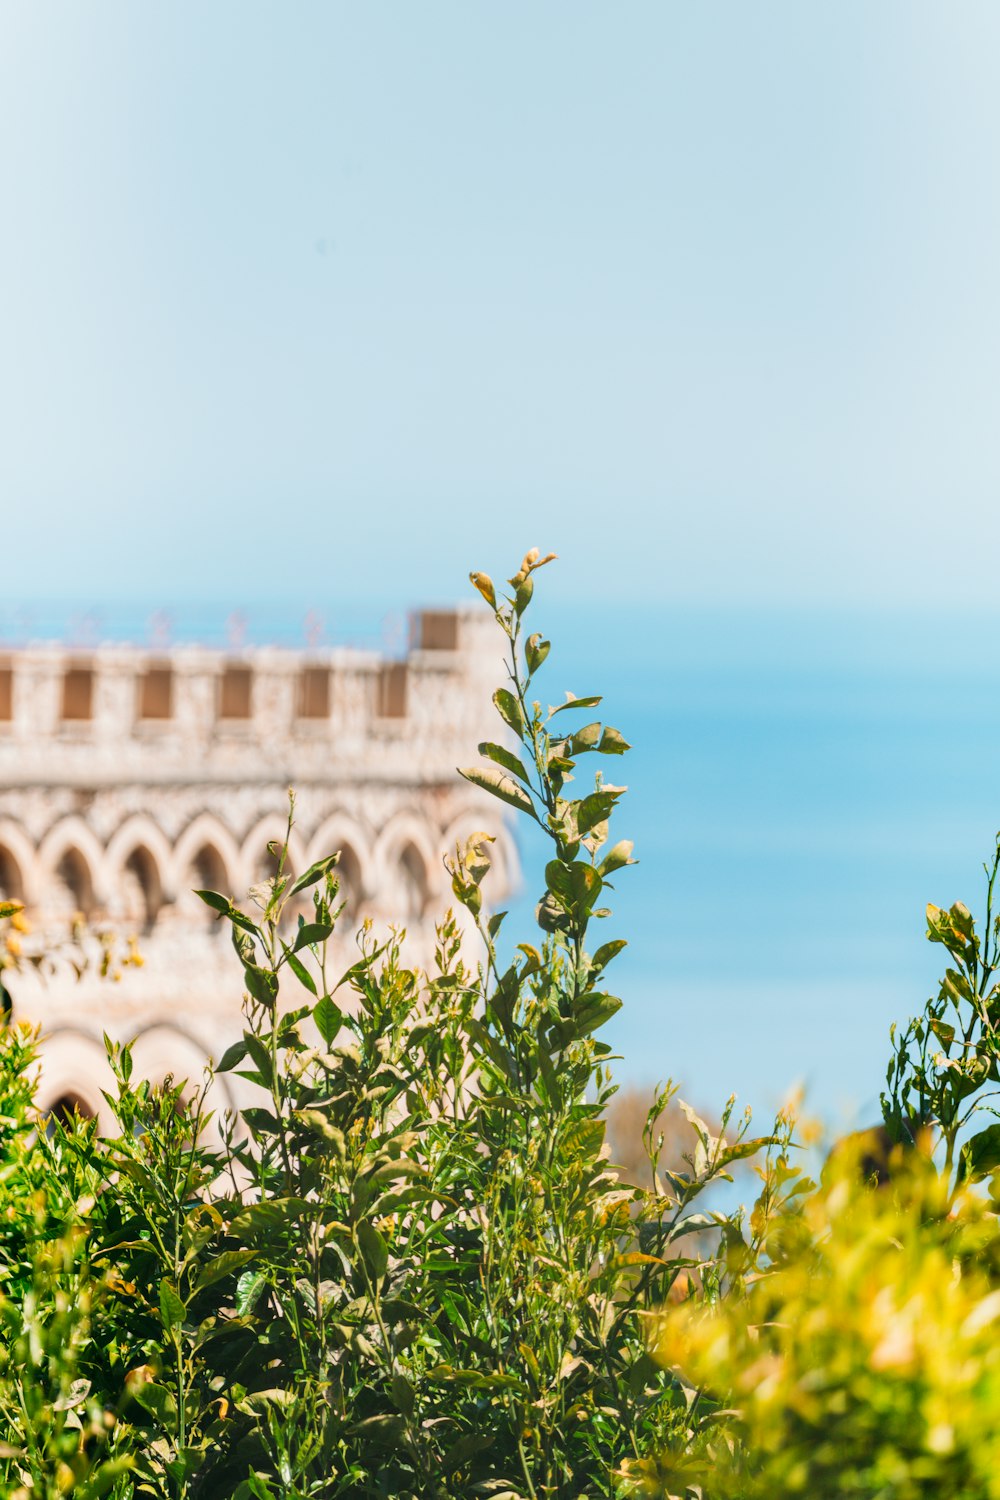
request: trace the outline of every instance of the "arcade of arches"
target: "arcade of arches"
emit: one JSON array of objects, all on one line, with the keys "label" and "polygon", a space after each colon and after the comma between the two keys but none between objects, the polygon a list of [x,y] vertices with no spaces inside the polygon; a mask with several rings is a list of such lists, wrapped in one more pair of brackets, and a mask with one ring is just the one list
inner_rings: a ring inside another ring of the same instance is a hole
[{"label": "arcade of arches", "polygon": [[[108,928],[137,941],[144,963],[112,985],[88,972],[83,979],[41,983],[29,972],[10,979],[17,1011],[45,1031],[39,1105],[53,1116],[94,1115],[111,1127],[102,1091],[109,1083],[103,1035],[135,1040],[136,1067],[151,1079],[199,1077],[208,1056],[218,1056],[238,1033],[242,987],[224,926],[193,892],[212,888],[236,900],[275,871],[273,843],[284,835],[282,820],[275,813],[258,819],[238,837],[224,820],[201,809],[171,836],[149,815],[128,817],[101,839],[90,821],[74,815],[57,821],[36,841],[11,818],[0,819],[0,897],[21,900],[36,940],[55,948],[80,916],[95,929]],[[419,809],[407,808],[388,818],[382,827],[344,815],[328,816],[306,836],[295,827],[288,854],[292,873],[339,849],[338,872],[347,921],[333,955],[347,966],[353,959],[354,931],[362,918],[405,927],[412,961],[425,964],[431,957],[434,922],[450,901],[442,855],[482,823],[482,811],[460,813],[443,829]],[[503,834],[497,847],[495,897],[503,896],[516,856]],[[223,1108],[242,1102],[240,1082],[225,1078],[212,1085],[226,1096],[214,1104]]]}]

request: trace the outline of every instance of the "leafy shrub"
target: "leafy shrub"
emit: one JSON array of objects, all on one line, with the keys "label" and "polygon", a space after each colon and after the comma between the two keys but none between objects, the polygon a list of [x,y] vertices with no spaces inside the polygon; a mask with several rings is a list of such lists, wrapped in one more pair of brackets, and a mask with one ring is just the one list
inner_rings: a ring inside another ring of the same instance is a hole
[{"label": "leafy shrub", "polygon": [[[632,845],[609,834],[624,788],[597,776],[581,797],[566,790],[585,755],[614,764],[629,748],[615,728],[585,717],[601,700],[575,697],[546,711],[530,694],[550,644],[521,630],[542,558],[530,552],[500,598],[485,574],[472,577],[508,643],[508,682],[493,695],[505,738],[479,746],[486,764],[462,774],[541,826],[553,845],[536,914],[541,935],[501,958],[504,914],[485,912],[490,839],[476,834],[449,859],[454,896],[482,942],[483,962],[469,966],[457,917],[443,919],[430,975],[405,965],[399,933],[382,942],[363,927],[357,960],[343,976],[329,973],[328,942],[342,914],[334,855],[292,880],[279,848],[277,875],[254,890],[246,911],[215,892],[200,893],[230,929],[245,988],[243,1036],[218,1064],[256,1084],[261,1101],[238,1117],[212,1122],[203,1087],[133,1080],[130,1049],[110,1047],[118,1136],[102,1142],[88,1126],[32,1134],[29,1151],[43,1207],[38,1251],[62,1244],[63,1224],[73,1226],[72,1249],[47,1281],[51,1328],[57,1301],[78,1321],[66,1339],[72,1400],[84,1402],[72,1481],[55,1454],[29,1473],[27,1435],[0,1460],[0,1473],[32,1497],[91,1482],[126,1497],[437,1497],[611,1496],[630,1483],[628,1470],[666,1447],[682,1456],[696,1433],[684,1388],[648,1355],[647,1319],[665,1300],[721,1296],[752,1264],[769,1217],[766,1191],[750,1224],[694,1205],[706,1188],[767,1143],[747,1138],[747,1118],[712,1131],[691,1113],[695,1141],[688,1162],[659,1170],[655,1124],[673,1090],[653,1099],[646,1136],[651,1187],[623,1185],[608,1158],[602,1116],[612,1092],[609,1047],[595,1035],[621,1004],[607,986],[622,940],[591,941],[615,878],[632,863]],[[90,1434],[91,1412],[103,1413],[104,1439]],[[21,1312],[38,1279],[22,1274]],[[24,1090],[23,1071],[8,1052],[13,1085]],[[719,1231],[708,1250],[699,1234],[709,1226]]]},{"label": "leafy shrub", "polygon": [[984,919],[980,932],[967,906],[959,901],[946,910],[931,904],[927,907],[927,939],[943,947],[951,959],[936,995],[929,1000],[922,1015],[892,1033],[893,1055],[887,1071],[887,1090],[882,1099],[884,1118],[892,1140],[913,1142],[928,1129],[941,1146],[945,1172],[954,1169],[956,1181],[984,1179],[1000,1166],[1000,1123],[992,1123],[972,1137],[968,1128],[984,1112],[999,1120],[998,1111],[987,1101],[997,1096],[1000,1078],[1000,915],[994,915],[994,894],[1000,866],[1000,834],[991,867],[984,867],[987,883]]},{"label": "leafy shrub", "polygon": [[[710,1307],[672,1309],[659,1320],[658,1356],[682,1378],[704,1411],[700,1473],[707,1495],[745,1499],[801,1495],[830,1500],[850,1496],[906,1500],[947,1495],[955,1500],[991,1500],[1000,1493],[1000,1240],[994,1204],[966,1189],[955,1199],[944,1176],[921,1153],[895,1153],[891,1183],[878,1188],[864,1178],[860,1145],[836,1153],[819,1190],[789,1169],[782,1211],[772,1222],[765,1249],[767,1265],[744,1297],[723,1298]],[[647,1494],[674,1494],[668,1462],[648,1478]]]}]

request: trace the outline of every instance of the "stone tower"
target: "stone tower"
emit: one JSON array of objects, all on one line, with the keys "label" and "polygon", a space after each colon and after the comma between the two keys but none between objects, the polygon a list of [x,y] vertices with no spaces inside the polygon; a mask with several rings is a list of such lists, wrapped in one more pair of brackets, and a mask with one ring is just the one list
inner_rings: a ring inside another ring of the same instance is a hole
[{"label": "stone tower", "polygon": [[[137,939],[144,967],[125,967],[119,981],[15,973],[10,982],[18,1018],[40,1022],[45,1034],[39,1103],[45,1109],[79,1108],[108,1122],[101,1089],[110,1085],[103,1036],[134,1041],[135,1072],[152,1079],[194,1077],[239,1034],[242,976],[227,931],[191,892],[207,886],[241,901],[250,886],[270,873],[267,844],[284,835],[290,785],[298,798],[290,859],[298,870],[337,849],[350,917],[405,925],[411,961],[429,960],[435,920],[450,902],[442,857],[458,840],[481,828],[497,836],[487,893],[494,906],[517,880],[517,851],[494,800],[456,776],[456,765],[475,763],[477,741],[497,734],[490,694],[501,678],[500,646],[494,622],[477,612],[423,612],[415,617],[410,651],[401,661],[350,648],[213,650],[191,645],[156,651],[115,644],[86,651],[47,644],[0,653],[0,896],[22,900],[37,941],[64,940],[74,915]],[[240,1082],[217,1079],[216,1109],[239,1103]],[[356,954],[350,921],[334,955],[347,966]]]}]

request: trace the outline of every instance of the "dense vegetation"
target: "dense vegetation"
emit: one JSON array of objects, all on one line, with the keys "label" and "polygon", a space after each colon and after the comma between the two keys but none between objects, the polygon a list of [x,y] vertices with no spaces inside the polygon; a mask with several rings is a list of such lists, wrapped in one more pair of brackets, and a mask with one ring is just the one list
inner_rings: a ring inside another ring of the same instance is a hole
[{"label": "dense vegetation", "polygon": [[[998,1493],[1000,1246],[993,1203],[980,1187],[1000,1159],[1000,1125],[971,1135],[970,1121],[997,1076],[998,924],[989,910],[981,941],[964,906],[929,911],[930,935],[953,959],[938,997],[894,1041],[880,1164],[867,1141],[836,1151],[818,1187],[796,1165],[791,1117],[753,1139],[746,1116],[709,1127],[685,1106],[694,1142],[685,1162],[661,1158],[660,1120],[671,1088],[649,1101],[645,1185],[632,1186],[609,1161],[603,1117],[614,1089],[600,1029],[621,1004],[607,986],[622,939],[595,937],[633,846],[610,835],[624,790],[597,773],[578,797],[569,790],[585,756],[612,767],[629,748],[619,731],[588,716],[601,700],[575,697],[546,711],[532,693],[550,643],[523,628],[541,558],[530,552],[500,597],[485,574],[472,576],[508,643],[508,681],[493,696],[505,732],[464,775],[537,823],[551,841],[533,941],[514,942],[488,906],[490,839],[476,834],[449,861],[457,912],[442,919],[431,973],[406,967],[398,933],[381,942],[366,925],[347,974],[329,973],[327,943],[342,917],[335,854],[300,874],[285,864],[240,907],[222,893],[200,893],[229,928],[245,991],[243,1036],[217,1064],[256,1084],[260,1102],[237,1118],[212,1119],[205,1098],[210,1082],[135,1079],[129,1048],[109,1047],[117,1135],[102,1140],[91,1122],[39,1122],[31,1096],[36,1037],[15,1023],[0,1034],[0,1496],[300,1500],[310,1497],[507,1497],[850,1495],[987,1497]],[[722,1213],[707,1190],[748,1160],[759,1174],[750,1211]],[[15,938],[1,963],[22,962]]]}]

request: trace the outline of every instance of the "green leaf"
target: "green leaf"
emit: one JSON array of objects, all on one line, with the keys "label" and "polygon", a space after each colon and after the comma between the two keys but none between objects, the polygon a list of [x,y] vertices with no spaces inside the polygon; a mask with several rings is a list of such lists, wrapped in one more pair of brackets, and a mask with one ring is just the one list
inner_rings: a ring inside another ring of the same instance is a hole
[{"label": "green leaf", "polygon": [[230,900],[216,891],[197,889],[193,892],[206,904],[222,914],[229,914],[231,906]]},{"label": "green leaf", "polygon": [[329,995],[324,995],[313,1009],[312,1014],[315,1023],[325,1044],[329,1046],[339,1032],[343,1022],[343,1014],[332,1000]]},{"label": "green leaf", "polygon": [[959,1182],[967,1180],[976,1181],[988,1176],[1000,1166],[1000,1122],[986,1128],[968,1141],[961,1149],[958,1167],[956,1175]]},{"label": "green leaf", "polygon": [[631,840],[620,840],[605,856],[598,867],[602,878],[620,868],[637,863],[631,857],[634,845]]},{"label": "green leaf", "polygon": [[500,771],[495,771],[489,768],[475,768],[467,769],[459,768],[459,774],[471,783],[488,791],[501,800],[535,817],[534,807],[529,796],[518,783]]},{"label": "green leaf", "polygon": [[481,742],[478,746],[479,753],[503,767],[526,784],[530,785],[528,772],[518,757],[504,747],[491,742]]},{"label": "green leaf", "polygon": [[606,726],[597,749],[600,753],[607,754],[620,755],[625,753],[632,748],[617,729],[610,726]]},{"label": "green leaf", "polygon": [[524,736],[526,725],[519,701],[515,695],[507,689],[500,688],[493,694],[493,701],[498,711],[503,719],[519,738]]},{"label": "green leaf", "polygon": [[501,928],[503,921],[507,915],[507,911],[500,911],[493,914],[489,919],[487,925],[487,929],[491,940],[495,939]]},{"label": "green leaf", "polygon": [[185,1305],[180,1298],[174,1285],[166,1278],[160,1281],[159,1294],[159,1303],[161,1315],[165,1328],[172,1329],[183,1324],[186,1314]]},{"label": "green leaf", "polygon": [[525,657],[530,675],[534,675],[543,664],[549,653],[551,643],[543,638],[538,632],[529,636],[525,644]]},{"label": "green leaf", "polygon": [[264,1272],[247,1270],[238,1278],[235,1303],[237,1316],[244,1317],[253,1309],[266,1283],[266,1276]]},{"label": "green leaf", "polygon": [[294,951],[288,950],[286,954],[286,962],[301,983],[314,997],[318,992],[315,981],[300,959],[295,955]]},{"label": "green leaf", "polygon": [[386,1243],[382,1236],[369,1221],[364,1221],[358,1225],[356,1233],[359,1246],[369,1275],[373,1281],[378,1281],[385,1274],[388,1264],[388,1251]]},{"label": "green leaf", "polygon": [[253,1249],[224,1251],[204,1265],[195,1279],[194,1286],[197,1291],[216,1282],[242,1266],[257,1254]]},{"label": "green leaf", "polygon": [[[466,1461],[477,1453],[490,1447],[495,1442],[496,1433],[487,1431],[469,1431],[458,1439],[445,1453],[441,1462],[441,1472],[446,1475],[461,1467]],[[508,1491],[509,1495],[516,1492]]]},{"label": "green leaf", "polygon": [[293,896],[315,884],[329,872],[339,861],[340,851],[315,862],[300,876],[293,883],[289,891],[289,896]]},{"label": "green leaf", "polygon": [[609,994],[593,993],[584,998],[572,1020],[579,1035],[592,1033],[607,1022],[622,1006],[622,1000]]},{"label": "green leaf", "polygon": [[346,1155],[346,1141],[342,1130],[331,1122],[321,1110],[312,1108],[296,1110],[296,1118],[326,1142],[334,1146],[338,1155],[343,1159]]},{"label": "green leaf", "polygon": [[567,701],[559,706],[549,708],[549,718],[553,717],[557,714],[568,709],[579,708],[589,708],[599,705],[602,701],[601,695],[577,698],[571,693],[567,693]]},{"label": "green leaf", "polygon": [[273,1080],[273,1065],[271,1055],[267,1047],[259,1037],[251,1033],[247,1033],[244,1038],[248,1052],[263,1081],[263,1086],[270,1090]]},{"label": "green leaf", "polygon": [[605,969],[615,956],[627,946],[626,940],[611,940],[599,946],[592,958],[592,968],[595,972]]},{"label": "green leaf", "polygon": [[11,917],[23,909],[23,903],[16,901],[0,901],[0,919]]},{"label": "green leaf", "polygon": [[583,835],[598,824],[606,820],[614,809],[617,799],[617,794],[607,791],[599,791],[590,794],[576,804],[576,826],[579,834]]},{"label": "green leaf", "polygon": [[136,1402],[157,1419],[164,1428],[172,1429],[176,1420],[177,1410],[175,1397],[167,1388],[153,1381],[146,1381],[133,1387],[131,1392]]},{"label": "green leaf", "polygon": [[216,1066],[216,1072],[226,1072],[230,1071],[243,1061],[247,1054],[246,1041],[242,1039],[229,1046]]},{"label": "green leaf", "polygon": [[391,1383],[392,1396],[397,1409],[407,1418],[412,1415],[415,1403],[414,1390],[409,1380],[402,1373],[397,1373],[392,1376]]},{"label": "green leaf", "polygon": [[244,972],[247,990],[254,999],[267,1008],[271,1008],[274,1004],[278,990],[278,980],[274,973],[252,964],[247,964],[244,968]]},{"label": "green leaf", "polygon": [[575,756],[596,746],[601,732],[600,722],[594,721],[572,734],[568,741],[568,752],[570,756]]},{"label": "green leaf", "polygon": [[292,952],[297,952],[306,946],[315,944],[325,941],[334,931],[333,924],[315,923],[304,923],[298,928]]}]

